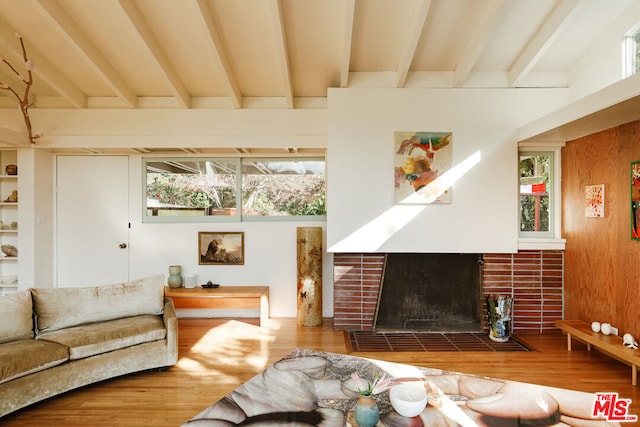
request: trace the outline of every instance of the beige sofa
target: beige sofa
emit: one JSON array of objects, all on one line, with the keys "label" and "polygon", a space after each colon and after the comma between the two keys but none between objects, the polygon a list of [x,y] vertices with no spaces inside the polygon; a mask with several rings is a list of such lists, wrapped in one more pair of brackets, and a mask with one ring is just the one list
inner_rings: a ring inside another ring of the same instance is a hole
[{"label": "beige sofa", "polygon": [[75,388],[132,372],[175,365],[177,358],[177,321],[172,300],[164,297],[164,275],[158,275],[120,284],[80,288],[31,289],[0,297],[0,417],[34,403]]}]

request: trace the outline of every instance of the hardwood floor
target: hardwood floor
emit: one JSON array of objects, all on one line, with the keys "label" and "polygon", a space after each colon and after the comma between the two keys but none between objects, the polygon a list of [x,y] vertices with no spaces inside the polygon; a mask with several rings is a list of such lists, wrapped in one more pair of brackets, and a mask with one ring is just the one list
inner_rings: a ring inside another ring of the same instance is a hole
[{"label": "hardwood floor", "polygon": [[[180,355],[178,364],[165,372],[143,372],[88,386],[42,402],[0,419],[2,427],[59,425],[100,427],[107,426],[179,426],[256,374],[297,347],[341,353],[346,351],[342,332],[334,331],[330,319],[321,327],[297,327],[295,318],[270,319],[266,328],[259,328],[257,319],[246,322],[226,319],[179,319],[179,335]],[[420,352],[398,353],[351,353],[355,355],[467,373],[593,392],[618,392],[621,398],[632,399],[630,414],[640,415],[640,388],[631,386],[631,368],[594,351],[588,352],[583,344],[575,344],[572,352],[566,351],[566,338],[559,334],[523,335],[518,337],[536,351],[528,352]]]}]

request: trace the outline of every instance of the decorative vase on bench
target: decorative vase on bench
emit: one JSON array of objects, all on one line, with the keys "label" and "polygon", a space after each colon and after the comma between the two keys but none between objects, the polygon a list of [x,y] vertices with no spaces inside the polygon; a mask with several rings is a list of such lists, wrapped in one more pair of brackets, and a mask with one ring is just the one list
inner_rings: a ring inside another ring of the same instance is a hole
[{"label": "decorative vase on bench", "polygon": [[179,288],[182,286],[183,280],[181,273],[181,265],[173,265],[169,267],[169,271],[168,284],[170,288]]}]

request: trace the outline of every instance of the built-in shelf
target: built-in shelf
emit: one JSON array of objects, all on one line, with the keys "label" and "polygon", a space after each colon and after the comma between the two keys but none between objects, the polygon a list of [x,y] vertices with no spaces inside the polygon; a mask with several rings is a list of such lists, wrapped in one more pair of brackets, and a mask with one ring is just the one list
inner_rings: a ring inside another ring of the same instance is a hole
[{"label": "built-in shelf", "polygon": [[[8,202],[10,196],[18,191],[18,175],[10,175],[6,173],[7,165],[17,165],[18,150],[9,149],[7,150],[0,150],[0,245],[11,245],[17,248],[19,237],[17,228],[18,214],[18,201]],[[0,276],[18,276],[19,268],[19,260],[17,256],[5,256],[0,251]],[[19,277],[18,280],[7,284],[0,282],[0,295],[4,295],[17,292],[19,288]],[[14,228],[10,228],[12,223]]]}]

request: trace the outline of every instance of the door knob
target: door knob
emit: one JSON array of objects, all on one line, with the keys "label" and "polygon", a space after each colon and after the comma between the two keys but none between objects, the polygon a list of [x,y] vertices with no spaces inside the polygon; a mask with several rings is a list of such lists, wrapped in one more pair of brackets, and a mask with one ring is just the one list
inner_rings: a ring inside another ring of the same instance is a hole
[{"label": "door knob", "polygon": [[125,249],[127,246],[127,244],[125,243],[120,243],[119,246],[120,249]]}]

